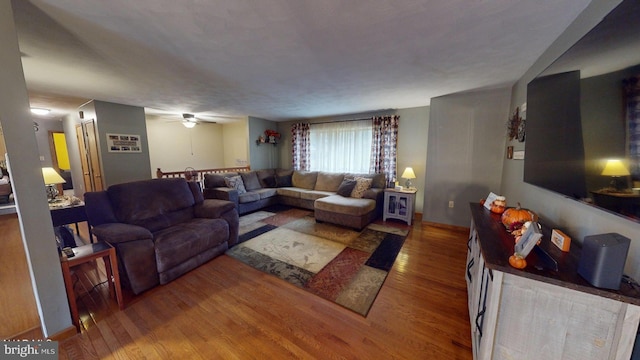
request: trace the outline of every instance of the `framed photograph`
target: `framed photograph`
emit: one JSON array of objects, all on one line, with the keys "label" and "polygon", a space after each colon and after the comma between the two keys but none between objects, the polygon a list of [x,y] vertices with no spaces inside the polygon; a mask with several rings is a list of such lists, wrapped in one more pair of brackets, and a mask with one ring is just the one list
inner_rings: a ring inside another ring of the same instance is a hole
[{"label": "framed photograph", "polygon": [[531,222],[531,223],[521,238],[515,246],[515,252],[519,254],[524,258],[529,254],[538,241],[542,236],[539,224],[536,222]]},{"label": "framed photograph", "polygon": [[490,192],[490,193],[487,197],[484,204],[484,207],[489,210],[491,209],[491,205],[496,198],[499,196],[492,192]]},{"label": "framed photograph", "polygon": [[118,134],[106,133],[109,152],[122,153],[141,153],[141,141],[139,135],[123,134]]}]

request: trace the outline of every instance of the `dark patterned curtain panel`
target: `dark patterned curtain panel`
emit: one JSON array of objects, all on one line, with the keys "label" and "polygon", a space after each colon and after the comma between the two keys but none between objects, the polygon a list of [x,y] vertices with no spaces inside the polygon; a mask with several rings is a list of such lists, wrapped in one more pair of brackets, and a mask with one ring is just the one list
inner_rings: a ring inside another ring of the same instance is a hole
[{"label": "dark patterned curtain panel", "polygon": [[398,132],[399,116],[393,115],[394,116],[373,117],[373,132],[370,173],[384,173],[387,181],[397,178],[396,177],[397,138]]},{"label": "dark patterned curtain panel", "polygon": [[294,170],[308,171],[310,166],[310,148],[309,123],[297,123],[292,125],[291,131],[292,137],[292,165]]},{"label": "dark patterned curtain panel", "polygon": [[634,181],[640,181],[640,75],[624,80],[625,98],[625,103],[627,138],[627,146],[629,157],[629,163],[631,176]]}]

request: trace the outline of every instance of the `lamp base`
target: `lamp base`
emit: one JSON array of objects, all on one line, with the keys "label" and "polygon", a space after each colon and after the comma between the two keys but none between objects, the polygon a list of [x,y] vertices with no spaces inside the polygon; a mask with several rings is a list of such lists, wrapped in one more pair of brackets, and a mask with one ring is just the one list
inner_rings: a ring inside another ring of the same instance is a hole
[{"label": "lamp base", "polygon": [[405,183],[405,187],[408,189],[412,189],[412,183],[410,179],[406,179],[408,180]]},{"label": "lamp base", "polygon": [[46,188],[47,197],[49,202],[55,202],[56,200],[57,195],[58,197],[59,192],[56,187],[56,185],[47,185]]}]

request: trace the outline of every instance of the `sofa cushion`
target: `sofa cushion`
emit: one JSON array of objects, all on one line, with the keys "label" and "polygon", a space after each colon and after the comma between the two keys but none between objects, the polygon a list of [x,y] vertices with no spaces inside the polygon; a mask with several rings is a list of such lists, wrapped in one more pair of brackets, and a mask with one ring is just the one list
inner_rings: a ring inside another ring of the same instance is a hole
[{"label": "sofa cushion", "polygon": [[248,203],[260,200],[260,195],[259,193],[255,191],[250,191],[252,192],[246,192],[242,194],[239,195],[238,200],[239,203]]},{"label": "sofa cushion", "polygon": [[344,178],[344,173],[336,173],[318,172],[317,178],[314,190],[335,192],[337,191]]},{"label": "sofa cushion", "polygon": [[356,184],[354,188],[351,193],[351,197],[356,198],[362,198],[365,192],[371,187],[373,180],[370,178],[357,177],[355,180]]},{"label": "sofa cushion", "polygon": [[385,175],[380,173],[375,173],[377,174],[347,174],[346,173],[345,178],[352,179],[359,177],[372,179],[372,183],[371,187],[376,188],[383,188],[383,190],[386,186],[386,182]]},{"label": "sofa cushion", "polygon": [[369,199],[365,199],[349,198],[336,195],[326,197],[315,200],[314,204],[314,208],[318,210],[322,210],[342,214],[357,216],[362,216],[374,210],[376,205],[376,201]]},{"label": "sofa cushion", "polygon": [[269,176],[271,177],[266,177],[261,180],[262,185],[263,183],[263,188],[273,188],[277,187],[277,177],[274,175]]},{"label": "sofa cushion", "polygon": [[205,188],[209,188],[226,187],[225,177],[229,177],[234,176],[239,174],[236,172],[228,172],[230,173],[210,174],[204,174],[204,184]]},{"label": "sofa cushion", "polygon": [[353,190],[356,185],[356,180],[346,179],[344,179],[340,185],[337,191],[337,194],[342,196],[345,197],[350,197]]},{"label": "sofa cushion", "polygon": [[166,178],[160,179],[147,180],[111,185],[107,191],[117,221],[145,227],[153,232],[181,221],[193,216],[193,206],[195,202],[193,195],[185,179],[181,178]]},{"label": "sofa cushion", "polygon": [[276,186],[279,187],[291,187],[293,186],[292,181],[292,175],[276,175]]},{"label": "sofa cushion", "polygon": [[277,190],[273,188],[264,188],[266,189],[261,189],[253,191],[254,192],[259,194],[260,198],[260,199],[264,199],[272,197],[277,195]]},{"label": "sofa cushion", "polygon": [[240,175],[242,178],[244,186],[247,191],[250,191],[263,188],[262,187],[262,186],[255,171],[251,171],[247,172],[241,172]]},{"label": "sofa cushion", "polygon": [[303,193],[303,190],[298,188],[292,187],[287,187],[283,188],[278,188],[277,190],[277,194],[281,196],[285,196],[293,198],[300,198],[301,194],[302,191]]},{"label": "sofa cushion", "polygon": [[300,194],[300,198],[306,200],[314,200],[325,197],[330,196],[336,194],[333,192],[323,191],[313,190],[310,190],[306,191],[301,191]]},{"label": "sofa cushion", "polygon": [[257,176],[262,188],[272,188],[276,187],[276,183],[275,170],[273,169],[262,169],[256,171]]},{"label": "sofa cushion", "polygon": [[242,177],[238,175],[235,176],[227,177],[225,179],[226,186],[233,189],[237,190],[238,194],[241,195],[245,193],[246,193],[246,189],[242,180]]},{"label": "sofa cushion", "polygon": [[294,187],[312,190],[315,188],[316,181],[318,172],[294,171],[292,177],[292,183]]},{"label": "sofa cushion", "polygon": [[158,272],[163,272],[180,264],[186,260],[226,241],[229,236],[229,227],[227,221],[220,219],[195,218],[191,220],[154,233],[155,252]]}]

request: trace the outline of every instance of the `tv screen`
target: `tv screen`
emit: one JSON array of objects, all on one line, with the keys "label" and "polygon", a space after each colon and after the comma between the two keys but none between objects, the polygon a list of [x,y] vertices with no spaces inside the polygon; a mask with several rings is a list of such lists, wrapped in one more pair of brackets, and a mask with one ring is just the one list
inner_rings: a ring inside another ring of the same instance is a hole
[{"label": "tv screen", "polygon": [[586,202],[636,221],[640,221],[640,20],[640,0],[625,0],[547,69],[527,85],[527,100],[524,181],[577,200]]}]

